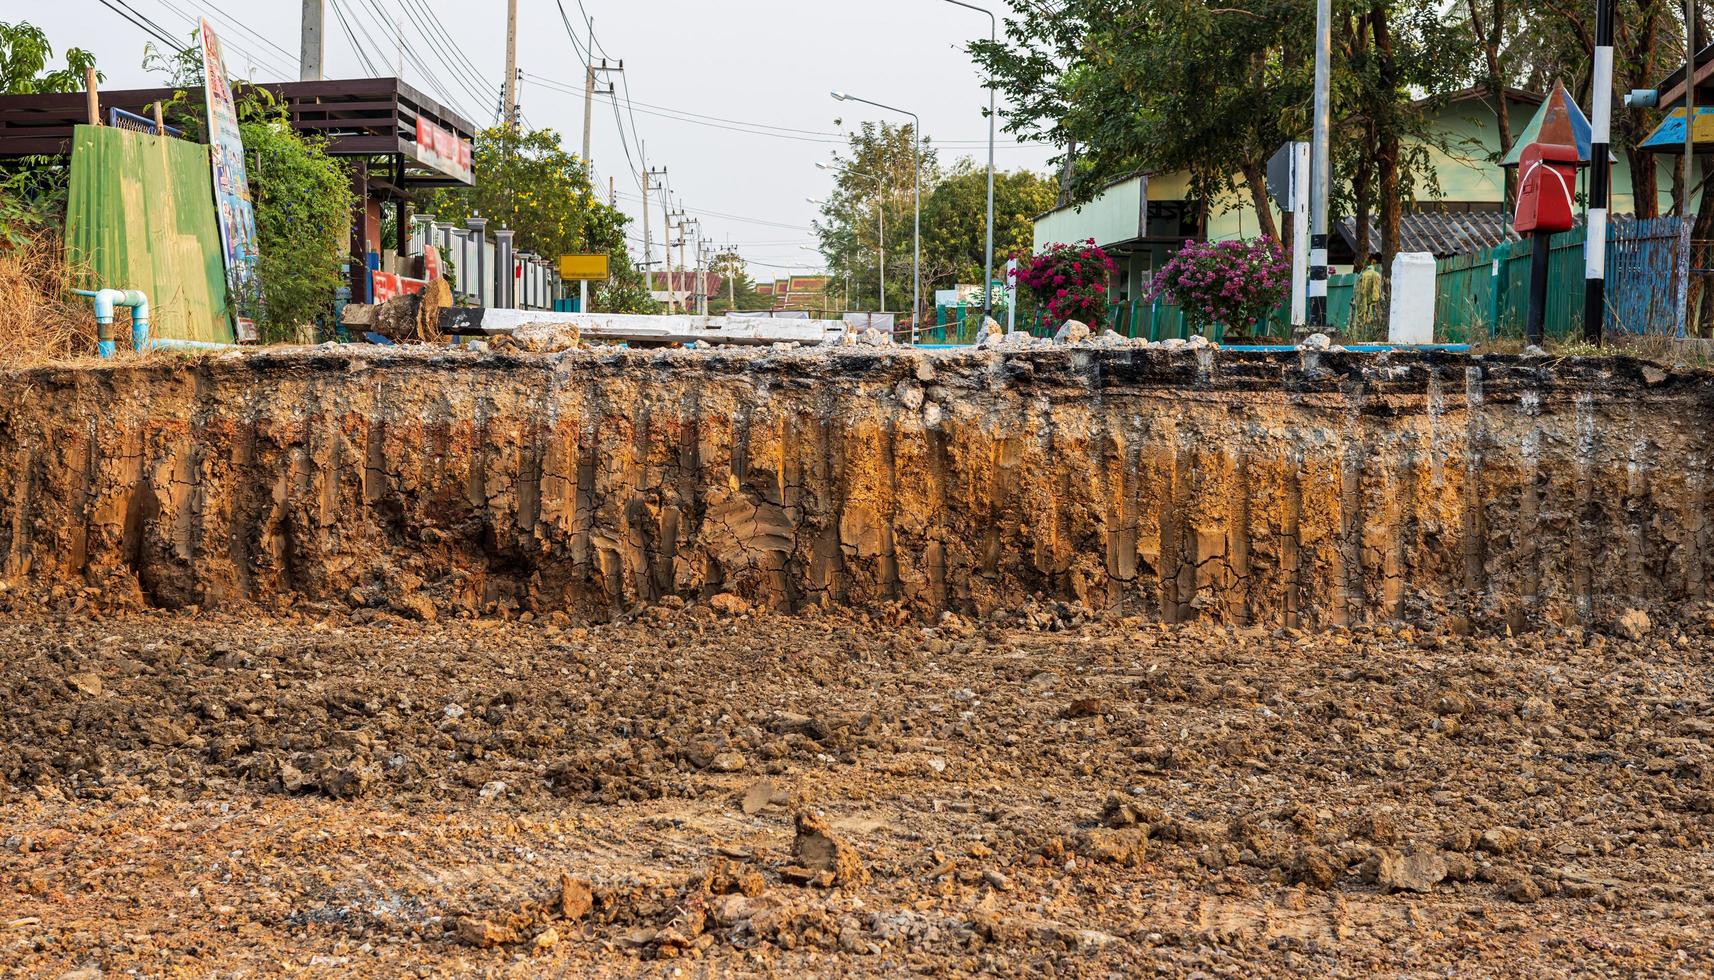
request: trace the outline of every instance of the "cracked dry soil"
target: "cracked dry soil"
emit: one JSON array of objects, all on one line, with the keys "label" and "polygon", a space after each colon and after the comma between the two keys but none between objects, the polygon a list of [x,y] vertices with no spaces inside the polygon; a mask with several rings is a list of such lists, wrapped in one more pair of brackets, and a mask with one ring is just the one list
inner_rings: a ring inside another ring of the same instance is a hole
[{"label": "cracked dry soil", "polygon": [[0,704],[0,972],[21,975],[838,975],[961,974],[1127,976],[1139,973],[1530,976],[1704,973],[1714,955],[1714,764],[1709,683],[1714,606],[1696,605],[1632,639],[1556,627],[1508,638],[1396,625],[1304,632],[1093,617],[1050,606],[978,622],[949,616],[930,626],[845,614],[757,615],[727,596],[710,605],[663,604],[609,625],[483,620],[418,623],[312,607],[278,617],[17,609],[0,616]]}]

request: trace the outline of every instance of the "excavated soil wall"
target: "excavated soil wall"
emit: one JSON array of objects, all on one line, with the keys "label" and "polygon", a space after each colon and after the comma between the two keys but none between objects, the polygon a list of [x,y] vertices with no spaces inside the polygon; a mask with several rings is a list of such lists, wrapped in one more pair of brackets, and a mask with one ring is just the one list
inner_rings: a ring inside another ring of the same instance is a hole
[{"label": "excavated soil wall", "polygon": [[1448,614],[1514,626],[1533,617],[1606,622],[1624,607],[1663,608],[1709,595],[1710,380],[1624,360],[1550,361],[1444,355],[1283,354],[1083,348],[1025,352],[625,351],[500,355],[329,347],[24,371],[0,379],[0,576],[15,586],[79,585],[165,608],[329,599],[423,616],[514,610],[604,618],[671,595],[692,598],[728,592],[780,609],[827,603],[928,613],[944,608],[983,612],[1046,597],[1165,618],[1304,625]]}]

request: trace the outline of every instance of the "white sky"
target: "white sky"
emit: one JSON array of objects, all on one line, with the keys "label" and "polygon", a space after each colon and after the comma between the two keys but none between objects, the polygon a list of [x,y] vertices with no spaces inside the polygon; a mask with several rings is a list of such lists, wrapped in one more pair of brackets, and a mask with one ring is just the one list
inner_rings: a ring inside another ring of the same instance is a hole
[{"label": "white sky", "polygon": [[[672,190],[690,215],[702,217],[704,236],[737,245],[757,278],[821,268],[809,225],[818,209],[804,199],[827,193],[832,175],[813,166],[840,147],[838,135],[865,119],[907,120],[858,104],[831,100],[832,89],[916,111],[945,164],[963,155],[986,161],[986,91],[961,44],[988,31],[987,17],[939,0],[725,0],[582,0],[608,57],[624,60],[637,127],[651,166],[666,166]],[[367,76],[335,14],[336,1],[381,74],[396,74],[399,51],[380,15],[404,17],[404,35],[420,64],[435,67],[454,104],[481,125],[493,122],[504,72],[505,0],[328,0],[325,78]],[[221,33],[230,72],[263,81],[297,78],[300,0],[124,0],[177,38],[187,37],[198,14],[207,16]],[[584,71],[553,0],[519,0],[519,66],[526,74],[520,102],[529,125],[557,129],[572,152],[581,148],[583,99],[538,82],[535,75],[581,91]],[[57,52],[76,45],[94,50],[109,87],[139,87],[157,83],[139,67],[148,35],[97,0],[64,0],[13,12],[5,19],[25,19],[46,30]],[[621,206],[636,219],[640,195],[609,104],[597,98],[591,150],[601,190],[616,176]],[[419,25],[423,11],[433,11],[480,77],[458,88]],[[999,169],[1045,169],[1048,147],[1018,146],[1001,132],[996,158]],[[423,69],[406,57],[405,81],[436,97]],[[685,112],[740,121],[740,131],[683,119]],[[574,26],[582,23],[578,0],[562,0]],[[661,239],[658,200],[650,218],[657,249]],[[485,82],[484,103],[471,92]],[[755,123],[798,131],[759,130]]]}]

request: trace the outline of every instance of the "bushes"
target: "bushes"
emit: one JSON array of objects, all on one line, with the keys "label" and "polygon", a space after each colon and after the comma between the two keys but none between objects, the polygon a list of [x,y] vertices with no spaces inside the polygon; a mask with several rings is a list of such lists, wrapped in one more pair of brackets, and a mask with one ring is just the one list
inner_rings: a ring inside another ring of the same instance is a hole
[{"label": "bushes", "polygon": [[1150,298],[1163,297],[1179,306],[1188,324],[1206,337],[1217,324],[1233,332],[1248,330],[1285,300],[1290,291],[1289,264],[1275,239],[1263,238],[1251,241],[1186,242],[1178,254],[1163,267],[1152,282]]},{"label": "bushes", "polygon": [[345,167],[324,152],[320,141],[302,138],[291,129],[283,111],[267,100],[248,99],[240,106],[241,128],[257,227],[259,296],[248,297],[263,342],[299,341],[299,328],[330,316],[336,289],[345,283],[344,264],[348,259],[350,222],[356,199]]},{"label": "bushes", "polygon": [[1091,239],[1079,245],[1053,244],[1037,255],[1020,259],[1018,281],[1034,295],[1054,326],[1072,319],[1080,320],[1097,332],[1107,322],[1108,282],[1117,265]]}]

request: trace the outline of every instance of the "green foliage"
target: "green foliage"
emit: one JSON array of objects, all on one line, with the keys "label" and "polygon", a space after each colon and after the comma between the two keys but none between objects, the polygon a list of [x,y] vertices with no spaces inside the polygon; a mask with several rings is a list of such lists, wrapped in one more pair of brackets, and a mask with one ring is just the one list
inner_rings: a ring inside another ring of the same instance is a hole
[{"label": "green foliage", "polygon": [[437,191],[424,207],[440,220],[461,223],[473,214],[489,218],[491,228],[512,228],[517,249],[550,257],[583,252],[608,252],[612,276],[608,282],[591,286],[591,308],[604,312],[649,313],[658,311],[643,273],[635,265],[626,246],[627,215],[603,201],[594,191],[585,162],[562,148],[559,135],[551,129],[523,131],[499,125],[477,134],[474,150],[475,187]]},{"label": "green foliage", "polygon": [[[68,169],[61,160],[49,157],[32,157],[14,161],[0,161],[0,246],[15,247],[62,223],[67,191]],[[93,54],[79,47],[67,49],[63,68],[49,70],[54,51],[44,32],[27,22],[0,22],[0,94],[14,95],[74,92],[84,89],[85,71],[96,63]]]},{"label": "green foliage", "polygon": [[771,298],[763,296],[756,291],[754,282],[748,274],[745,262],[736,251],[718,253],[711,259],[710,270],[722,276],[730,285],[724,284],[719,295],[711,297],[709,301],[709,314],[719,315],[734,309],[741,310],[754,310],[772,307]]},{"label": "green foliage", "polygon": [[[865,122],[859,130],[850,134],[849,159],[835,158],[834,189],[826,198],[815,227],[830,276],[836,279],[852,278],[853,306],[873,308],[878,293],[880,224],[883,217],[888,310],[908,310],[912,293],[913,221],[916,203],[913,196],[914,126]],[[921,192],[925,213],[925,263],[926,259],[926,210],[931,192],[941,176],[936,152],[926,143],[921,152]]]},{"label": "green foliage", "polygon": [[1247,332],[1285,301],[1290,292],[1290,264],[1276,240],[1265,237],[1250,241],[1186,242],[1178,253],[1164,265],[1151,284],[1150,297],[1164,297],[1179,306],[1187,322],[1203,336],[1212,336],[1215,326],[1223,325],[1231,332]]},{"label": "green foliage", "polygon": [[254,309],[263,341],[295,339],[301,326],[323,320],[331,311],[335,292],[344,282],[343,267],[349,252],[348,231],[356,200],[346,168],[325,152],[323,141],[302,137],[292,130],[283,108],[269,98],[249,97],[239,105],[240,127],[257,226],[261,293]]},{"label": "green foliage", "polygon": [[[1049,17],[1034,0],[1013,0],[1004,40],[974,42],[969,49],[983,69],[993,73],[1008,105],[1005,130],[1055,144],[1066,169],[1064,203],[1084,202],[1109,181],[1137,172],[1189,174],[1192,197],[1229,208],[1247,195],[1266,234],[1276,231],[1264,190],[1265,162],[1283,142],[1308,137],[1313,67],[1313,5],[1296,0],[1256,0],[1238,5],[1216,0],[1064,0]],[[1438,137],[1429,124],[1433,99],[1463,87],[1472,73],[1473,51],[1468,32],[1435,0],[1334,0],[1333,108],[1337,182],[1347,214],[1379,207],[1394,228],[1398,212],[1387,205],[1435,194],[1431,153]]]},{"label": "green foliage", "polygon": [[1018,270],[1018,283],[1030,292],[1047,315],[1050,325],[1058,325],[1073,319],[1080,321],[1097,333],[1106,325],[1108,282],[1116,268],[1115,262],[1090,240],[1076,245],[1058,243],[1050,244],[1040,253],[1021,261]]},{"label": "green foliage", "polygon": [[[924,289],[953,287],[958,284],[982,283],[985,256],[987,171],[967,158],[959,160],[924,198],[922,224]],[[1057,189],[1051,182],[1029,171],[995,173],[994,259],[996,280],[1002,278],[1007,255],[1028,253],[1033,247],[1034,218],[1053,207]]]},{"label": "green foliage", "polygon": [[76,92],[84,90],[86,69],[95,66],[95,57],[90,51],[75,47],[67,49],[64,68],[47,70],[53,55],[53,49],[45,33],[28,22],[15,23],[0,22],[0,93],[9,95]]},{"label": "green foliage", "polygon": [[593,192],[586,164],[561,147],[559,134],[549,129],[524,131],[501,125],[478,133],[474,148],[475,187],[437,191],[428,207],[439,219],[460,223],[476,213],[489,219],[491,228],[512,228],[517,249],[552,256],[580,251],[586,242],[585,225],[600,202]]}]

